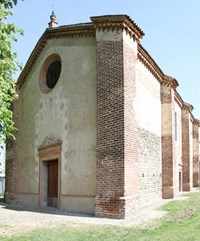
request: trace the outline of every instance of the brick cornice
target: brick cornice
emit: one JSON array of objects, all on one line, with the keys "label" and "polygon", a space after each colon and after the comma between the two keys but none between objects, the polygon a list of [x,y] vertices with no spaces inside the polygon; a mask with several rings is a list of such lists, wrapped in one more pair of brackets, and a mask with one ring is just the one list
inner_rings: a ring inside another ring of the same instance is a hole
[{"label": "brick cornice", "polygon": [[95,35],[95,30],[92,24],[88,23],[85,24],[69,25],[48,29],[46,29],[46,30],[41,37],[37,43],[30,56],[26,64],[17,81],[15,84],[16,89],[20,89],[26,79],[32,68],[46,44],[49,39],[69,38],[82,37],[94,37]]},{"label": "brick cornice", "polygon": [[192,117],[192,121],[193,125],[194,125],[198,127],[200,127],[200,120],[193,117],[195,116],[192,116]]},{"label": "brick cornice", "polygon": [[155,61],[147,51],[141,44],[138,44],[138,57],[142,62],[149,70],[159,81],[161,84],[166,85],[171,87],[175,90],[179,84],[178,85],[178,81],[175,78],[165,75]]},{"label": "brick cornice", "polygon": [[162,84],[162,81],[164,74],[157,64],[147,51],[141,44],[138,44],[138,57],[141,61],[149,70]]},{"label": "brick cornice", "polygon": [[183,105],[182,110],[189,112],[187,113],[192,113],[192,111],[194,108],[191,104],[184,102]]},{"label": "brick cornice", "polygon": [[174,95],[175,101],[177,102],[181,109],[182,109],[184,101],[183,100],[179,93],[176,91],[175,90]]},{"label": "brick cornice", "polygon": [[196,119],[193,115],[192,113],[193,109],[194,109],[192,105],[183,101],[182,97],[180,95],[176,90],[174,93],[174,96],[176,102],[177,102],[181,109],[186,111],[190,113],[191,115],[191,120],[193,124],[199,127],[200,127],[200,120]]},{"label": "brick cornice", "polygon": [[177,80],[175,78],[165,75],[163,77],[162,84],[168,86],[169,86],[175,90],[176,90],[176,89],[178,86],[179,85]]},{"label": "brick cornice", "polygon": [[94,26],[98,31],[103,30],[109,30],[120,29],[124,30],[132,37],[138,41],[140,41],[144,35],[144,33],[132,19],[127,15],[107,15],[103,16],[99,16],[91,17],[91,21],[93,22]]}]

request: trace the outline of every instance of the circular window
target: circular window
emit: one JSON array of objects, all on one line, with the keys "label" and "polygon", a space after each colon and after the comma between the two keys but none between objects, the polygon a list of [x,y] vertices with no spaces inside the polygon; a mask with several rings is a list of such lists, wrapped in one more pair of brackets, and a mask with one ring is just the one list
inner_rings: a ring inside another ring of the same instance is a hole
[{"label": "circular window", "polygon": [[55,86],[57,83],[58,82],[61,71],[61,60],[59,56],[54,54],[54,55],[49,56],[44,63],[41,70],[40,77],[40,88],[43,92],[47,93],[51,91]]},{"label": "circular window", "polygon": [[59,78],[61,70],[61,62],[57,60],[53,62],[49,67],[47,71],[46,78],[46,83],[48,88],[53,89],[56,84]]}]

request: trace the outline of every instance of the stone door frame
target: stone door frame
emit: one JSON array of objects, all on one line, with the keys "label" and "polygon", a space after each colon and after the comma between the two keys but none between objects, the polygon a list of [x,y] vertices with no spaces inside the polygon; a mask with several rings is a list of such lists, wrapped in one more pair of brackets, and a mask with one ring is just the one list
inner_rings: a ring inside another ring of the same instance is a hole
[{"label": "stone door frame", "polygon": [[45,181],[44,179],[45,163],[49,161],[56,160],[58,161],[58,203],[57,208],[60,209],[60,205],[61,185],[61,147],[62,141],[56,139],[51,137],[47,137],[42,144],[38,149],[39,159],[39,198],[38,203],[39,207],[43,207],[48,205],[45,205],[44,194],[43,186]]}]

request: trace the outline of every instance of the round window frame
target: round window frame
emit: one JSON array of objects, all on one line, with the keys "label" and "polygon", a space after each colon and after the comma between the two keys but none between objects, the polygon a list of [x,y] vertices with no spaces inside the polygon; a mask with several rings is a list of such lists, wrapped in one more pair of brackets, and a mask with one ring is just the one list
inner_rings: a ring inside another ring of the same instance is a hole
[{"label": "round window frame", "polygon": [[[51,55],[47,58],[43,64],[40,72],[39,83],[40,88],[42,92],[47,93],[51,92],[54,89],[58,82],[60,77],[60,74],[59,77],[54,87],[53,88],[49,88],[47,85],[46,78],[48,70],[51,64],[56,61],[60,61],[61,63],[61,59],[59,55],[57,54],[53,54]],[[62,71],[62,63],[61,65],[61,69]],[[59,72],[61,73],[61,71]]]}]

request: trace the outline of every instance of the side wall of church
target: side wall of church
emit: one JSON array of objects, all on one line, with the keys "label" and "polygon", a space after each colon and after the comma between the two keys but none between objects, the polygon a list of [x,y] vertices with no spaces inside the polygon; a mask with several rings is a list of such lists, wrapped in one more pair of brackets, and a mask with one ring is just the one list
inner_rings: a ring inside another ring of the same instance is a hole
[{"label": "side wall of church", "polygon": [[174,151],[173,149],[174,155],[173,171],[174,183],[173,182],[174,189],[174,196],[177,196],[182,189],[182,122],[181,107],[177,102],[175,99],[173,102],[172,117],[173,115],[173,125],[172,123],[173,129],[173,135]]},{"label": "side wall of church", "polygon": [[[39,163],[38,148],[44,142],[45,138],[52,137],[62,141],[61,152],[61,173],[60,208],[67,211],[76,212],[94,213],[94,200],[96,192],[96,64],[95,66],[96,54],[95,42],[93,38],[82,38],[67,39],[49,40],[20,91],[19,99],[20,103],[19,126],[19,143],[17,183],[18,199],[19,204],[36,206],[38,205],[39,183]],[[39,77],[42,66],[47,57],[56,53],[61,57],[62,68],[59,80],[54,89],[48,93],[43,93],[39,87]]]},{"label": "side wall of church", "polygon": [[139,187],[140,205],[143,206],[152,203],[156,202],[162,198],[162,170],[161,147],[161,99],[160,95],[161,91],[161,87],[160,83],[144,64],[138,59],[137,66],[137,89],[136,93],[137,97],[137,113],[139,133]]}]

